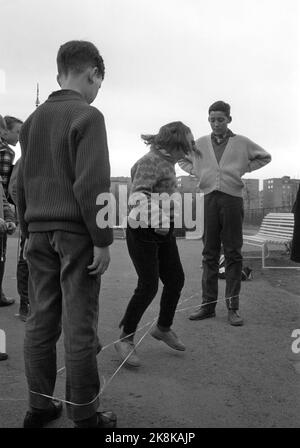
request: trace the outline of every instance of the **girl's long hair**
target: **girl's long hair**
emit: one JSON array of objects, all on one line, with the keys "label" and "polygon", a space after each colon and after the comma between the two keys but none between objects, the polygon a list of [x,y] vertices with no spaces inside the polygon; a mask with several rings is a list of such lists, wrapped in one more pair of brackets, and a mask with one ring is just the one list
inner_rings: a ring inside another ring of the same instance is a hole
[{"label": "girl's long hair", "polygon": [[144,134],[140,136],[144,141],[146,145],[150,145],[156,149],[163,149],[170,153],[174,150],[179,149],[183,149],[184,153],[188,153],[189,149],[189,145],[186,136],[191,132],[190,128],[185,125],[182,122],[178,121],[176,122],[172,122],[165,125],[160,128],[158,134],[152,135],[153,134],[147,135]]}]

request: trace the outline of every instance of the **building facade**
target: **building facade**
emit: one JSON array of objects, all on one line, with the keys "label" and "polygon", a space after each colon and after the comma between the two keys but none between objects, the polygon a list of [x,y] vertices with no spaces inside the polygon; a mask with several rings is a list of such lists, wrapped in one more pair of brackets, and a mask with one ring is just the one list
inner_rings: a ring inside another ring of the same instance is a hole
[{"label": "building facade", "polygon": [[300,181],[299,179],[292,179],[288,176],[285,176],[281,178],[275,178],[265,179],[263,182],[263,208],[291,208],[295,201]]},{"label": "building facade", "polygon": [[244,204],[244,209],[246,210],[257,209],[260,207],[259,192],[259,179],[242,179],[244,186],[243,191],[242,189]]}]

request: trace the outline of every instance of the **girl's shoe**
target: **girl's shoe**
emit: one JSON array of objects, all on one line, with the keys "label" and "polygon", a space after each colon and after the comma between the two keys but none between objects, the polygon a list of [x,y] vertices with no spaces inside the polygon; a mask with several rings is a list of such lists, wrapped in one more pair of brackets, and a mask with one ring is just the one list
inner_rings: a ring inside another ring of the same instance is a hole
[{"label": "girl's shoe", "polygon": [[115,342],[114,346],[122,362],[126,361],[125,362],[124,364],[128,366],[135,367],[139,367],[141,363],[137,355],[135,350],[135,346],[133,342],[125,339],[123,339],[123,340]]},{"label": "girl's shoe", "polygon": [[163,331],[162,331],[156,326],[150,333],[152,337],[153,337],[158,340],[165,342],[167,345],[176,350],[183,351],[187,350],[186,349],[185,345],[182,343],[173,330]]}]

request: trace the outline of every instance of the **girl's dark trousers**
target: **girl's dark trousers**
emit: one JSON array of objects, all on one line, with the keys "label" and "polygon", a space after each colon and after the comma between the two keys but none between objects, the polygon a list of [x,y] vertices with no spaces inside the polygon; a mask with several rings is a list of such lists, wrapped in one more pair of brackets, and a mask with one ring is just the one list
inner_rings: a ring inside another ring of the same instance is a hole
[{"label": "girl's dark trousers", "polygon": [[138,277],[138,283],[133,295],[129,303],[124,316],[120,324],[125,334],[130,334],[135,332],[139,322],[147,308],[153,300],[157,292],[160,278],[163,284],[163,289],[160,301],[160,308],[157,324],[162,327],[168,328],[172,325],[175,312],[184,283],[184,274],[173,230],[171,229],[167,235],[163,236],[156,234],[152,228],[144,228],[133,229],[128,226],[126,234],[126,239],[129,253],[137,273]]}]

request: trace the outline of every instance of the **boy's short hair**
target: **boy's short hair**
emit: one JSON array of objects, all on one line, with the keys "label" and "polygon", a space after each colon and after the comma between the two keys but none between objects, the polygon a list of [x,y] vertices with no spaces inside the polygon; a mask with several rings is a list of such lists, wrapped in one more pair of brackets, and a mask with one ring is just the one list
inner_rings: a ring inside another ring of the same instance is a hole
[{"label": "boy's short hair", "polygon": [[4,131],[8,129],[7,128],[6,123],[4,119],[0,114],[0,131]]},{"label": "boy's short hair", "polygon": [[11,116],[5,116],[4,119],[6,126],[7,130],[12,130],[15,124],[23,124],[23,121],[18,118]]},{"label": "boy's short hair", "polygon": [[224,102],[225,101],[215,101],[209,108],[208,113],[213,112],[211,111],[218,112],[216,111],[224,112],[229,119],[230,115],[230,106],[229,104]]},{"label": "boy's short hair", "polygon": [[60,47],[57,56],[57,61],[58,75],[62,74],[67,75],[70,71],[78,74],[83,72],[86,68],[90,66],[98,68],[99,74],[104,80],[105,68],[103,59],[95,45],[90,42],[86,41],[73,40],[67,42]]}]

